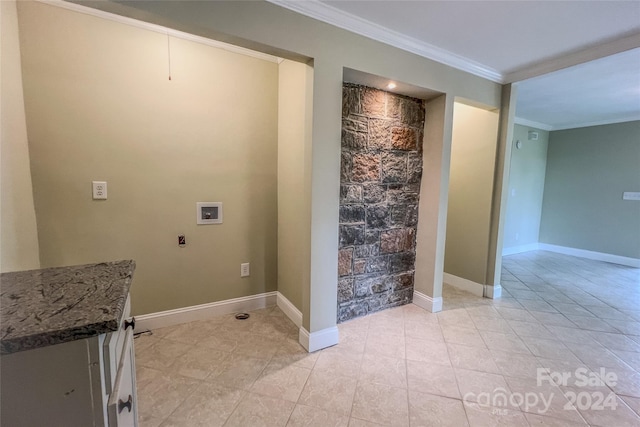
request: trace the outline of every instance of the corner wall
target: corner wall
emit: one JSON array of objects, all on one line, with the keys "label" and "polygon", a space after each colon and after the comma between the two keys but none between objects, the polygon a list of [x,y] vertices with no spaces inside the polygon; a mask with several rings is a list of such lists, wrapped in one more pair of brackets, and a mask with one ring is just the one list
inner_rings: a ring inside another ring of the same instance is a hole
[{"label": "corner wall", "polygon": [[445,273],[480,284],[485,284],[489,258],[489,243],[498,129],[498,113],[456,102],[454,106],[451,161],[444,268]]},{"label": "corner wall", "polygon": [[1,51],[0,88],[1,165],[0,238],[0,272],[18,271],[39,268],[39,251],[29,157],[29,152],[24,105],[17,11],[15,1],[1,1],[0,6]]},{"label": "corner wall", "polygon": [[[503,244],[503,254],[510,254],[535,249],[539,241],[539,236],[547,159],[547,151],[550,132],[515,124],[512,145],[508,195]],[[538,140],[529,140],[528,134],[530,130],[538,133]],[[516,144],[520,140],[521,147],[517,149]]]},{"label": "corner wall", "polygon": [[309,250],[310,226],[307,215],[303,214],[305,207],[309,205],[306,172],[309,168],[310,156],[309,120],[311,115],[310,102],[312,95],[310,88],[311,66],[285,59],[279,65],[278,104],[278,279],[278,291],[288,299],[298,310],[303,311],[303,290],[309,286]]},{"label": "corner wall", "polygon": [[622,193],[626,191],[640,191],[640,121],[622,123],[550,132],[540,234],[540,242],[560,246],[631,258],[640,259],[640,201],[622,200]]}]

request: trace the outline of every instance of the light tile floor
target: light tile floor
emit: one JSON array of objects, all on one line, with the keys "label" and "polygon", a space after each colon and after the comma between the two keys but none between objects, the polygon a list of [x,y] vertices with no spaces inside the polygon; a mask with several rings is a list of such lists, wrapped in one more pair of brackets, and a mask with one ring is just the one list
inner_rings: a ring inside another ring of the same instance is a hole
[{"label": "light tile floor", "polygon": [[[640,270],[540,251],[510,256],[503,259],[503,299],[496,300],[482,299],[446,286],[444,292],[444,311],[434,315],[410,304],[340,324],[340,345],[307,355],[297,342],[298,332],[278,308],[253,311],[249,320],[241,321],[225,316],[154,331],[152,335],[142,335],[135,340],[140,423],[144,426],[322,426],[585,426],[640,426]],[[606,385],[582,384],[576,374],[597,378],[615,375]],[[539,370],[549,373],[556,381],[536,381]],[[563,382],[562,374],[571,376]]]}]

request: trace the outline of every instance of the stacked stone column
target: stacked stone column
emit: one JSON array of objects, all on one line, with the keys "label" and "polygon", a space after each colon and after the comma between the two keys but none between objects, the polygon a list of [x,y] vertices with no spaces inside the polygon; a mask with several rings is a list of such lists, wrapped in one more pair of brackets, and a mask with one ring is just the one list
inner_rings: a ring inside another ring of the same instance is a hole
[{"label": "stacked stone column", "polygon": [[425,114],[423,101],[367,87],[345,83],[343,87],[343,107],[339,242],[338,323],[343,321],[383,309],[412,302],[415,261],[415,244],[422,165],[422,145]]}]

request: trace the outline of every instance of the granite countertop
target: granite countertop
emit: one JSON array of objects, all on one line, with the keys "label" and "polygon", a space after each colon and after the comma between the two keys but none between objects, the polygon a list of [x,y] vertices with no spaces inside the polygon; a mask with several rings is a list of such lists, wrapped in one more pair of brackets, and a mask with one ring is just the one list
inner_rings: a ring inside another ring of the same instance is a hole
[{"label": "granite countertop", "polygon": [[117,330],[123,313],[135,268],[135,260],[122,261],[4,273],[0,275],[0,354],[7,354],[90,337]]}]

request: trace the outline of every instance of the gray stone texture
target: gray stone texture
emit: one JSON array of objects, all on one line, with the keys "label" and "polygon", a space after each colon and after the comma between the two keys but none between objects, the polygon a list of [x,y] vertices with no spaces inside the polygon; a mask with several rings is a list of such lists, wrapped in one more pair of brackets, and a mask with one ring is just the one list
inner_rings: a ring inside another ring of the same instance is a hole
[{"label": "gray stone texture", "polygon": [[387,93],[376,89],[370,88],[362,87],[360,94],[362,114],[369,117],[386,117],[386,105]]},{"label": "gray stone texture", "polygon": [[354,275],[361,274],[365,272],[366,264],[366,259],[356,259],[358,260],[354,260],[353,269],[353,273]]},{"label": "gray stone texture", "polygon": [[339,209],[339,219],[340,223],[365,223],[365,209],[363,205],[342,205]]},{"label": "gray stone texture", "polygon": [[361,185],[340,185],[340,200],[341,206],[345,204],[354,203],[361,203],[363,200],[363,190]]},{"label": "gray stone texture", "polygon": [[391,148],[391,127],[392,121],[385,119],[369,119],[368,124],[368,148],[372,150],[386,150]]},{"label": "gray stone texture", "polygon": [[338,282],[338,302],[340,303],[352,300],[354,296],[354,280],[353,276],[348,278],[341,278]]},{"label": "gray stone texture", "polygon": [[346,131],[360,132],[364,133],[366,138],[369,131],[369,123],[365,116],[351,116],[347,118],[343,118],[342,127],[343,132]]},{"label": "gray stone texture", "polygon": [[364,238],[364,225],[339,225],[339,244],[341,248],[349,246],[364,244],[365,239]]},{"label": "gray stone texture", "polygon": [[367,204],[371,204],[378,203],[386,201],[387,186],[376,183],[368,183],[362,185],[362,198],[363,202]]},{"label": "gray stone texture", "polygon": [[359,259],[363,258],[367,258],[377,256],[379,253],[379,246],[376,242],[376,244],[367,244],[355,247],[355,258]]},{"label": "gray stone texture", "polygon": [[405,153],[391,152],[384,152],[382,155],[382,181],[385,183],[403,183],[407,181],[407,156]]},{"label": "gray stone texture", "polygon": [[389,211],[388,206],[384,205],[373,205],[365,207],[366,213],[366,226],[371,229],[375,229],[386,228],[388,223]]},{"label": "gray stone texture", "polygon": [[407,182],[411,183],[415,183],[419,184],[421,182],[422,170],[422,154],[418,153],[410,152],[408,155],[407,172],[408,176]]},{"label": "gray stone texture", "polygon": [[343,128],[342,135],[342,146],[356,150],[363,149],[367,148],[367,134],[363,132],[357,132],[345,130]]},{"label": "gray stone texture", "polygon": [[425,114],[423,101],[353,84],[343,84],[342,153],[340,199],[338,310],[338,323],[387,308],[412,302],[415,262],[415,240],[422,169],[422,143]]},{"label": "gray stone texture", "polygon": [[388,256],[378,256],[376,257],[370,257],[366,259],[366,265],[365,269],[366,273],[386,272],[388,269]]},{"label": "gray stone texture", "polygon": [[374,230],[368,229],[370,230],[365,230],[365,244],[374,244],[379,243],[380,232],[378,230]]},{"label": "gray stone texture", "polygon": [[390,255],[389,271],[393,273],[398,273],[403,272],[410,271],[414,270],[415,258],[415,252],[405,252],[397,254]]}]

